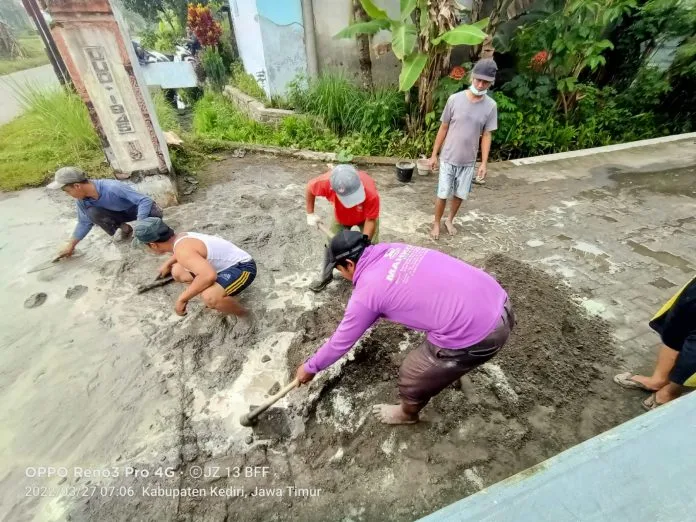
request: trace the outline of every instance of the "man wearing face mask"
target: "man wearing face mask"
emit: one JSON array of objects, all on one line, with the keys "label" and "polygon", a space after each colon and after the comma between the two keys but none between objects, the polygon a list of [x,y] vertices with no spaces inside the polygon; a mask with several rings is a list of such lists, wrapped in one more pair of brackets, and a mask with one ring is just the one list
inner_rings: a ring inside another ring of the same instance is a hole
[{"label": "man wearing face mask", "polygon": [[434,239],[438,239],[440,234],[440,224],[446,207],[447,199],[452,198],[449,215],[444,223],[450,235],[457,233],[453,221],[463,200],[468,198],[474,175],[480,140],[481,144],[481,162],[476,175],[478,182],[482,183],[487,171],[487,165],[492,139],[492,132],[497,129],[497,106],[494,100],[486,95],[489,87],[493,84],[497,71],[497,65],[493,59],[481,59],[472,69],[472,83],[468,89],[454,94],[449,98],[441,117],[441,124],[435,141],[431,158],[431,165],[434,169],[438,164],[438,155],[442,146],[439,164],[439,177],[435,210],[435,217],[431,234]]}]

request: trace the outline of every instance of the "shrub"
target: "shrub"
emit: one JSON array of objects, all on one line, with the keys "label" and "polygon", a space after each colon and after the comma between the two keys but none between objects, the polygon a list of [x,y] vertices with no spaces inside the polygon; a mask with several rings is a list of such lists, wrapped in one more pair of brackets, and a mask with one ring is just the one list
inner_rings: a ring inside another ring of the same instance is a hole
[{"label": "shrub", "polygon": [[211,48],[206,48],[201,54],[201,61],[203,69],[213,91],[218,92],[222,91],[227,81],[227,73],[221,56],[217,51]]}]

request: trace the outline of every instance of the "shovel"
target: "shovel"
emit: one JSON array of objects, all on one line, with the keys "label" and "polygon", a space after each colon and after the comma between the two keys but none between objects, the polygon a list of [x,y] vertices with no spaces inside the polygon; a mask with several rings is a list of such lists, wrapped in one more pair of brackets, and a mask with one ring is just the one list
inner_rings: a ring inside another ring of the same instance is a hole
[{"label": "shovel", "polygon": [[240,424],[246,427],[253,426],[256,422],[257,417],[275,403],[282,398],[293,389],[299,385],[299,380],[296,378],[284,387],[278,392],[252,411],[244,415],[240,419]]}]

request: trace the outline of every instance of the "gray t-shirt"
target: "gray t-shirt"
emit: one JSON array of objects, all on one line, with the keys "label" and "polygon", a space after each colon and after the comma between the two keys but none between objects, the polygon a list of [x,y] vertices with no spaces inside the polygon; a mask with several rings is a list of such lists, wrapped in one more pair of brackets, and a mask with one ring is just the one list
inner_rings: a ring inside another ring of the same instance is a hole
[{"label": "gray t-shirt", "polygon": [[497,104],[492,98],[486,95],[479,102],[472,102],[467,95],[466,91],[461,91],[450,96],[441,117],[441,122],[450,124],[441,152],[441,161],[457,166],[466,166],[473,165],[477,158],[480,138],[484,131],[493,131],[497,129]]}]

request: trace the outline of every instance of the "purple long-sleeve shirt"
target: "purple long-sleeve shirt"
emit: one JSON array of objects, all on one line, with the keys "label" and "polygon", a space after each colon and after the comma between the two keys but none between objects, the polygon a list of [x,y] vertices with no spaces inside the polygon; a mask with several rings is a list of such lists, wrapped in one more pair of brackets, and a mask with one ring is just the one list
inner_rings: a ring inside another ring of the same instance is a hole
[{"label": "purple long-sleeve shirt", "polygon": [[502,313],[507,294],[494,278],[483,271],[462,261],[437,251],[399,243],[385,243],[368,247],[358,261],[353,278],[354,288],[343,319],[332,336],[304,365],[307,372],[316,373],[328,367],[344,355],[377,319],[384,318],[416,330],[427,332],[427,339],[436,346],[449,349],[463,349],[477,344],[493,330]]}]

